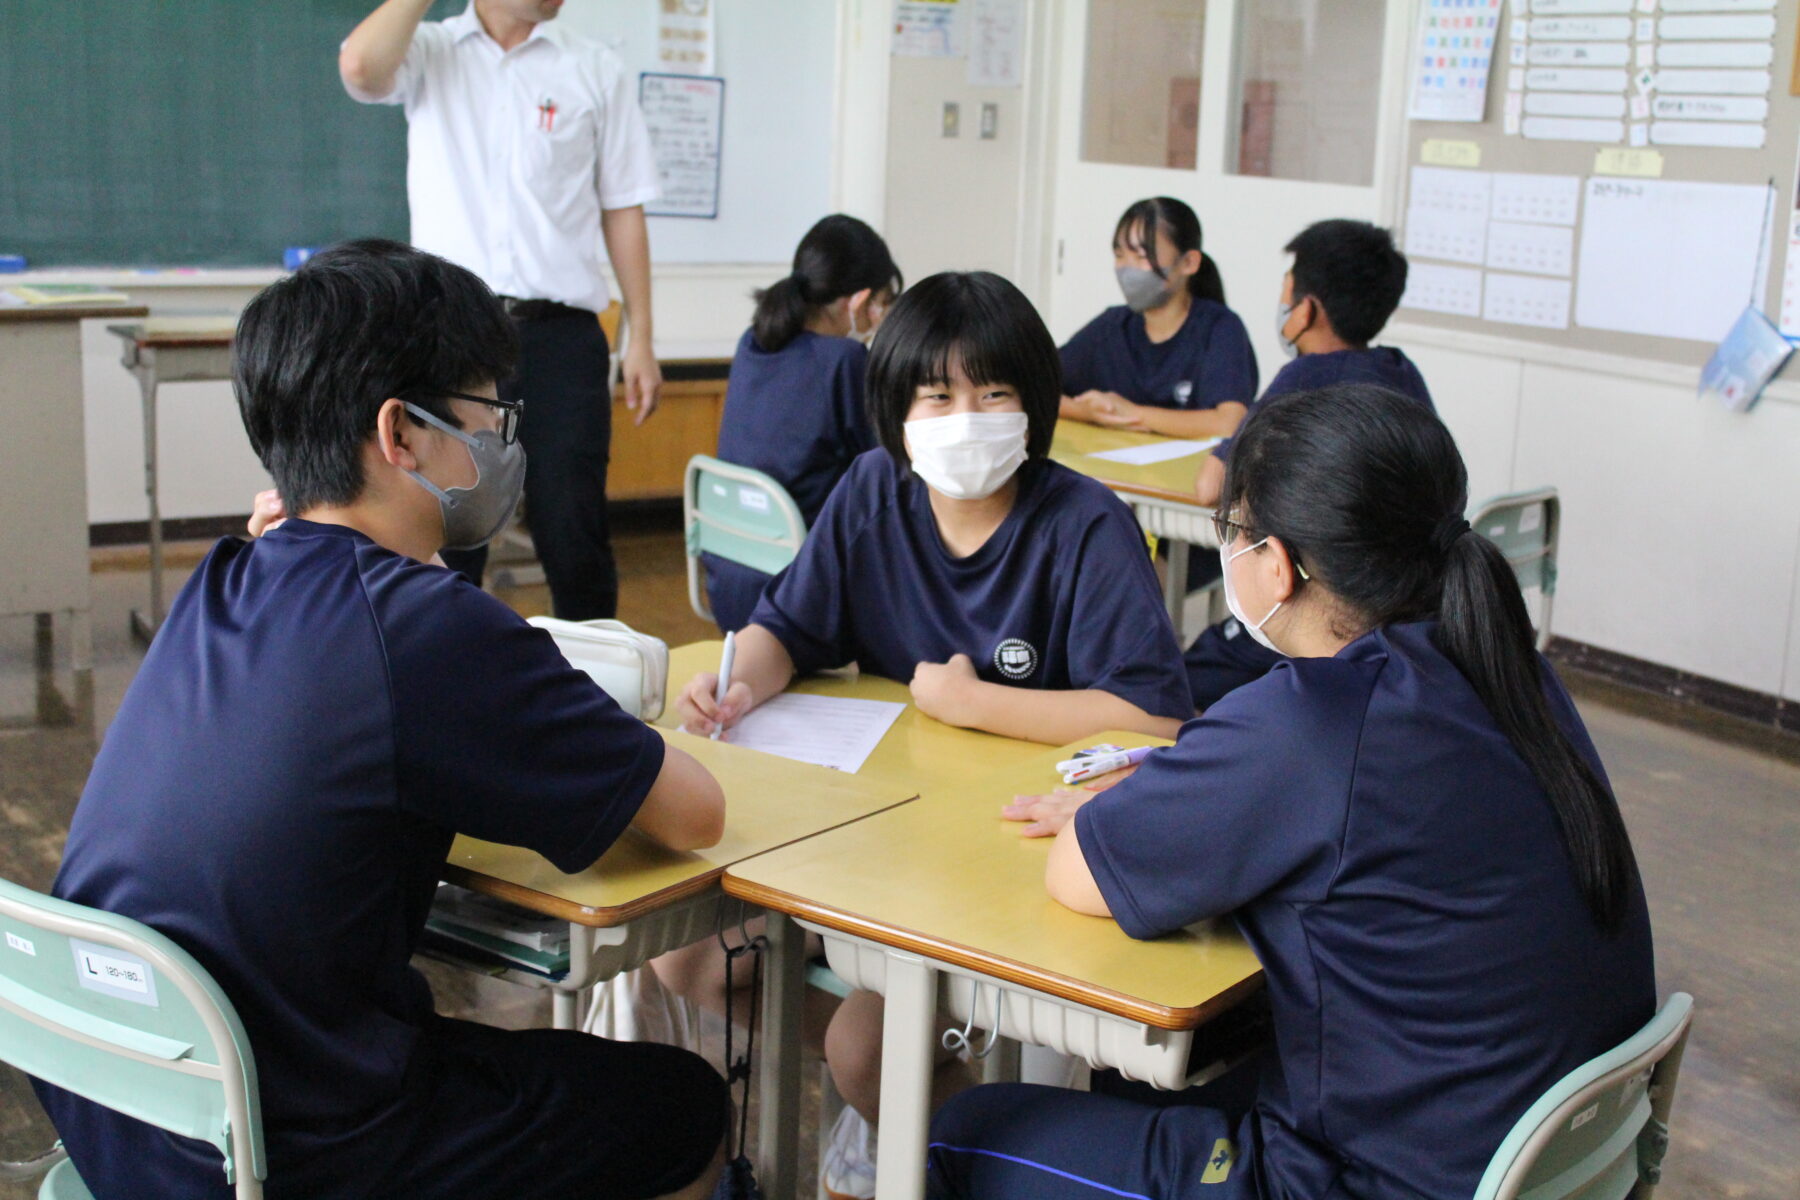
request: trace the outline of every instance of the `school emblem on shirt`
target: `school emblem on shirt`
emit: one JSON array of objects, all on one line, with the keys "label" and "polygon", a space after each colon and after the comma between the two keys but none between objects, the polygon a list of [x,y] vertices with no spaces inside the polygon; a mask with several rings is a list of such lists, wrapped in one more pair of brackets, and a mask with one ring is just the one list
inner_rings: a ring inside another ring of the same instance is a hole
[{"label": "school emblem on shirt", "polygon": [[1177,405],[1183,407],[1188,405],[1194,389],[1193,381],[1187,380],[1181,380],[1174,385],[1173,396]]},{"label": "school emblem on shirt", "polygon": [[554,127],[554,121],[558,111],[557,107],[553,99],[545,97],[537,107],[538,117],[538,127],[541,131],[552,132]]},{"label": "school emblem on shirt", "polygon": [[997,645],[993,657],[993,664],[1002,675],[1011,680],[1023,680],[1032,675],[1038,664],[1038,653],[1028,642],[1018,638],[1008,638]]},{"label": "school emblem on shirt", "polygon": [[1200,1180],[1202,1184],[1226,1183],[1237,1155],[1236,1147],[1229,1139],[1220,1138],[1215,1140],[1212,1153]]}]

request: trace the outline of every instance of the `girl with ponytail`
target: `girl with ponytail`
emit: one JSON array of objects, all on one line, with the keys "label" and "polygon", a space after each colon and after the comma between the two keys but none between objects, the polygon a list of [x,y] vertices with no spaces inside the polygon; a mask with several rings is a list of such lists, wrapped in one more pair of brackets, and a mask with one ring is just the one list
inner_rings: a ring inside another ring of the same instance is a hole
[{"label": "girl with ponytail", "polygon": [[1226,305],[1224,288],[1214,259],[1205,253],[1200,221],[1188,205],[1171,197],[1154,197],[1133,203],[1118,220],[1112,239],[1115,273],[1127,303],[1105,310],[1061,348],[1066,391],[1061,416],[1092,423],[1182,437],[1226,436],[1236,430],[1258,388],[1257,364],[1242,322]]},{"label": "girl with ponytail", "polygon": [[1079,912],[1114,916],[1129,935],[1149,938],[1230,913],[1263,962],[1275,1035],[1247,1107],[1226,1108],[1204,1087],[1170,1110],[1129,1099],[997,1085],[952,1099],[933,1125],[933,1171],[943,1196],[1030,1196],[1047,1168],[1127,1193],[1163,1196],[1468,1196],[1512,1124],[1555,1080],[1639,1030],[1656,1006],[1652,943],[1644,896],[1624,823],[1595,750],[1567,693],[1538,654],[1515,578],[1500,552],[1465,521],[1466,472],[1448,429],[1421,403],[1372,385],[1343,385],[1266,399],[1245,423],[1225,477],[1218,520],[1227,601],[1246,629],[1286,658],[1265,676],[1230,693],[1115,788],[1026,799],[1011,814],[1056,837],[1046,877],[1052,896]]},{"label": "girl with ponytail", "polygon": [[[904,283],[881,236],[859,219],[838,213],[821,219],[800,241],[790,275],[757,292],[753,321],[734,354],[720,429],[718,458],[767,472],[790,493],[810,527],[828,495],[856,456],[877,444],[863,405],[866,344]],[[722,629],[736,630],[746,622],[770,576],[707,554],[702,556],[710,605]]]}]

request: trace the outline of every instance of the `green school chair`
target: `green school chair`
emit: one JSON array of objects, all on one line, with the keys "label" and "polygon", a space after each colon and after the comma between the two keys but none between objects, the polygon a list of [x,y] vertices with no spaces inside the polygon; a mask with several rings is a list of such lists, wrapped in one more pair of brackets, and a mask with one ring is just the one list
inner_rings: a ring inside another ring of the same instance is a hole
[{"label": "green school chair", "polygon": [[1555,487],[1496,496],[1488,500],[1469,519],[1472,528],[1495,544],[1511,564],[1523,592],[1539,592],[1539,614],[1533,623],[1537,631],[1537,647],[1541,652],[1549,644],[1551,611],[1557,578],[1557,557],[1560,521],[1560,500]]},{"label": "green school chair", "polygon": [[716,620],[704,598],[699,557],[702,551],[771,575],[783,569],[797,554],[807,534],[806,522],[787,491],[766,473],[697,454],[688,461],[684,477],[683,510],[689,599],[693,611],[705,621]]},{"label": "green school chair", "polygon": [[1661,1176],[1661,1165],[1668,1146],[1668,1121],[1694,1004],[1691,995],[1676,992],[1646,1026],[1626,1042],[1574,1070],[1552,1087],[1520,1118],[1492,1158],[1475,1194],[1475,1200],[1558,1200],[1580,1196],[1584,1200],[1649,1200]]},{"label": "green school chair", "polygon": [[[25,1072],[102,1105],[183,1136],[210,1142],[221,1151],[225,1176],[239,1200],[260,1199],[267,1172],[256,1073],[248,1039],[233,1006],[206,970],[167,937],[131,919],[59,900],[0,879],[0,1053],[0,1058]],[[13,1176],[48,1169],[38,1194],[41,1200],[91,1200],[90,1192],[60,1149],[16,1168]]]}]

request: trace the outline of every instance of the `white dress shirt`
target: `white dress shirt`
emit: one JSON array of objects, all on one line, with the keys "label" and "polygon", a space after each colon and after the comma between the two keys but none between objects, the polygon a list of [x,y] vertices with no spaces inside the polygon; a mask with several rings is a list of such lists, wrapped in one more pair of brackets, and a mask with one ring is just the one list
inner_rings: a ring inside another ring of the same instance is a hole
[{"label": "white dress shirt", "polygon": [[408,192],[413,245],[467,267],[503,296],[556,301],[601,312],[610,302],[600,221],[602,210],[639,206],[659,196],[648,131],[621,60],[604,45],[557,30],[555,21],[538,22],[527,40],[506,52],[485,32],[472,5],[460,16],[418,27],[390,95],[381,98],[350,92],[359,102],[404,104],[409,125]]}]

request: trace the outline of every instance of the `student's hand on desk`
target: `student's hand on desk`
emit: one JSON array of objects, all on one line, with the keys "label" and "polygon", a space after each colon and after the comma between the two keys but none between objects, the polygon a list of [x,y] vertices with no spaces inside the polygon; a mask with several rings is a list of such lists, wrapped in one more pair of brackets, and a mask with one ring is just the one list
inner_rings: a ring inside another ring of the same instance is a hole
[{"label": "student's hand on desk", "polygon": [[922,662],[916,665],[910,688],[914,704],[925,715],[950,725],[965,727],[974,723],[973,698],[982,684],[968,655],[957,654],[944,664]]},{"label": "student's hand on desk", "polygon": [[752,693],[747,683],[733,682],[722,705],[715,701],[718,679],[717,673],[705,672],[697,675],[688,683],[677,699],[677,711],[681,718],[681,727],[684,731],[701,736],[710,736],[716,728],[723,730],[731,728],[752,706]]},{"label": "student's hand on desk", "polygon": [[1025,823],[1020,835],[1030,838],[1055,836],[1072,818],[1076,810],[1099,793],[1119,783],[1136,771],[1137,765],[1133,764],[1080,787],[1061,787],[1048,794],[1032,795],[1015,795],[1012,802],[1001,809],[1004,819]]},{"label": "student's hand on desk", "polygon": [[1115,393],[1095,391],[1087,393],[1081,398],[1089,408],[1094,423],[1108,427],[1145,431],[1148,427],[1142,407]]},{"label": "student's hand on desk", "polygon": [[252,538],[257,538],[281,525],[288,516],[282,498],[277,490],[269,489],[258,493],[254,498],[253,511],[247,524],[248,532]]}]

